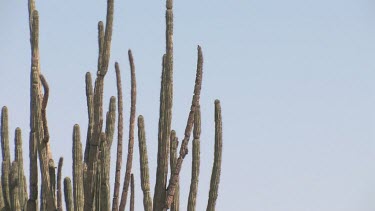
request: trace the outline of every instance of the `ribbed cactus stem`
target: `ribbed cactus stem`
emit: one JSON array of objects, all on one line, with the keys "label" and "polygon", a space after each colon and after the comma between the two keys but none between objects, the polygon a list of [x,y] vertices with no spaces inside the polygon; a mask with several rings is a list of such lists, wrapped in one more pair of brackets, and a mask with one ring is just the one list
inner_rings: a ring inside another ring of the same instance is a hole
[{"label": "ribbed cactus stem", "polygon": [[166,0],[166,51],[163,72],[164,76],[162,76],[162,91],[160,103],[158,146],[158,152],[156,180],[155,188],[154,193],[154,204],[153,211],[159,211],[164,208],[164,204],[166,197],[166,191],[165,191],[167,183],[168,169],[169,145],[169,141],[171,129],[172,116],[173,98],[173,0]]},{"label": "ribbed cactus stem", "polygon": [[21,210],[19,194],[20,184],[19,185],[18,170],[18,164],[15,160],[14,162],[13,160],[10,173],[10,186],[11,204],[11,210],[17,211]]},{"label": "ribbed cactus stem", "polygon": [[67,211],[74,211],[73,201],[72,186],[71,179],[69,177],[65,177],[64,180],[64,190],[65,206]]},{"label": "ribbed cactus stem", "polygon": [[130,211],[134,211],[134,208],[135,194],[134,180],[134,176],[132,173],[131,175],[131,189],[130,204]]},{"label": "ribbed cactus stem", "polygon": [[120,182],[121,173],[122,159],[122,154],[123,132],[123,101],[122,90],[121,75],[119,66],[117,62],[115,63],[116,79],[117,88],[118,110],[118,116],[117,143],[116,164],[115,178],[114,191],[113,196],[112,211],[117,211],[119,206],[118,205],[119,200]]},{"label": "ribbed cactus stem", "polygon": [[11,206],[10,189],[9,179],[10,173],[10,167],[8,162],[6,161],[2,161],[2,178],[1,176],[2,184],[2,189],[4,200],[5,207],[6,209],[4,210],[10,210]]},{"label": "ribbed cactus stem", "polygon": [[57,211],[63,211],[62,202],[62,171],[63,161],[63,157],[60,157],[58,164],[57,175]]},{"label": "ribbed cactus stem", "polygon": [[103,100],[104,78],[107,72],[110,57],[110,53],[112,34],[113,17],[114,5],[114,0],[107,0],[107,9],[106,24],[104,36],[103,50],[98,54],[100,54],[98,64],[101,62],[100,68],[98,68],[97,73],[97,77],[95,82],[94,97],[93,101],[94,113],[94,119],[92,140],[90,140],[89,157],[87,163],[87,173],[85,187],[85,192],[84,211],[91,211],[93,207],[94,192],[93,192],[95,176],[96,173],[94,169],[95,162],[97,162],[98,154],[98,146],[100,145],[99,140],[102,129],[103,123]]},{"label": "ribbed cactus stem", "polygon": [[98,58],[98,70],[100,70],[102,63],[103,52],[104,38],[104,26],[102,21],[99,21],[98,24],[98,45],[99,49]]},{"label": "ribbed cactus stem", "polygon": [[50,186],[50,191],[54,199],[55,206],[57,206],[56,203],[56,167],[53,159],[49,159],[49,170]]},{"label": "ribbed cactus stem", "polygon": [[27,192],[27,186],[26,182],[25,177],[23,166],[23,161],[22,142],[22,133],[20,128],[16,128],[15,135],[15,160],[18,164],[18,170],[19,190],[18,189],[19,196],[19,202],[21,207],[24,208],[26,207],[27,199],[28,201]]},{"label": "ribbed cactus stem", "polygon": [[73,154],[73,186],[74,206],[76,211],[83,211],[84,206],[84,202],[83,177],[83,172],[82,167],[83,163],[82,156],[82,146],[80,134],[80,128],[78,124],[75,124],[73,130],[73,150],[72,148]]},{"label": "ribbed cactus stem", "polygon": [[196,209],[197,194],[198,188],[199,177],[200,167],[200,144],[201,122],[201,117],[200,108],[198,105],[195,112],[194,120],[194,124],[193,135],[194,136],[193,143],[192,152],[193,150],[192,167],[192,173],[188,203],[188,211],[195,211]]},{"label": "ribbed cactus stem", "polygon": [[176,187],[179,179],[179,173],[180,173],[183,161],[188,152],[188,145],[191,133],[193,127],[194,117],[194,113],[199,104],[200,95],[202,82],[203,66],[203,58],[202,51],[200,46],[198,46],[198,57],[196,77],[194,89],[194,93],[190,110],[184,134],[184,138],[181,144],[179,155],[176,165],[175,171],[169,180],[169,184],[167,190],[167,194],[164,206],[168,209],[173,201],[174,196]]},{"label": "ribbed cactus stem", "polygon": [[9,140],[8,119],[8,110],[6,106],[2,107],[1,116],[1,137],[2,159],[2,174],[1,178],[2,188],[2,192],[3,194],[5,207],[9,209],[11,205],[10,196],[9,176],[10,172],[10,159]]},{"label": "ribbed cactus stem", "polygon": [[37,155],[38,147],[38,140],[40,132],[37,126],[37,122],[41,120],[37,118],[35,111],[40,109],[40,103],[36,99],[40,97],[39,94],[39,36],[39,25],[38,20],[34,20],[34,16],[38,18],[38,13],[35,9],[34,0],[29,0],[30,29],[30,39],[32,56],[31,73],[31,85],[30,87],[31,91],[30,114],[30,135],[29,148],[30,170],[30,192],[28,204],[28,210],[36,210],[38,207],[38,200],[37,202],[38,194],[38,153]]},{"label": "ribbed cactus stem", "polygon": [[130,117],[129,132],[128,151],[125,176],[121,198],[119,209],[120,211],[124,211],[126,205],[128,192],[130,181],[130,176],[132,168],[133,155],[134,139],[135,115],[136,115],[136,94],[137,92],[136,87],[136,83],[135,68],[133,56],[131,50],[129,50],[128,53],[129,60],[131,72],[131,100]]},{"label": "ribbed cactus stem", "polygon": [[[109,211],[110,209],[110,187],[109,180],[110,162],[110,158],[109,154],[110,154],[108,143],[106,136],[101,138],[102,139],[100,148],[101,150],[100,154],[100,158],[101,168],[100,166],[101,172],[100,171],[101,178],[100,183],[98,183],[100,186],[100,197],[96,197],[100,200],[100,210],[105,210]],[[99,171],[98,174],[99,176]]]},{"label": "ribbed cactus stem", "polygon": [[138,132],[139,148],[140,162],[141,182],[141,186],[143,193],[143,200],[144,210],[147,211],[152,211],[152,201],[150,191],[149,171],[148,162],[148,158],[146,140],[145,127],[144,123],[144,119],[142,115],[141,114],[138,118]]},{"label": "ribbed cactus stem", "polygon": [[[176,165],[177,161],[177,157],[178,141],[178,136],[177,138],[176,133],[173,129],[171,132],[170,141],[170,160],[171,176],[175,170]],[[172,204],[170,210],[173,211],[179,211],[179,182],[177,182],[175,193]]]},{"label": "ribbed cactus stem", "polygon": [[221,170],[222,152],[222,118],[220,101],[219,100],[215,100],[215,141],[214,162],[211,177],[209,196],[207,208],[207,211],[215,211],[216,200],[217,200],[218,195],[218,191],[220,179]]},{"label": "ribbed cactus stem", "polygon": [[5,204],[3,195],[2,182],[0,182],[0,210],[5,210]]},{"label": "ribbed cactus stem", "polygon": [[6,106],[2,107],[1,116],[1,140],[2,156],[2,160],[8,162],[10,167],[10,154],[9,145],[9,141],[8,116],[8,110]]},{"label": "ribbed cactus stem", "polygon": [[92,78],[90,72],[87,72],[85,76],[86,92],[86,96],[88,115],[88,123],[87,136],[85,148],[84,157],[84,162],[86,163],[88,162],[89,152],[90,142],[92,138],[93,128],[93,118],[94,120],[93,113],[93,93]]},{"label": "ribbed cactus stem", "polygon": [[116,97],[112,96],[110,99],[109,107],[109,111],[107,112],[106,119],[106,127],[105,131],[106,135],[106,141],[108,148],[109,152],[111,149],[112,143],[113,141],[115,124],[116,112]]},{"label": "ribbed cactus stem", "polygon": [[161,77],[160,100],[159,114],[158,135],[158,143],[157,162],[156,183],[155,183],[153,203],[153,210],[155,211],[155,203],[158,203],[160,208],[160,201],[162,201],[162,196],[160,194],[156,195],[156,191],[162,189],[166,187],[163,187],[164,180],[163,179],[165,171],[164,165],[167,161],[168,157],[168,148],[167,150],[168,143],[165,143],[163,137],[164,139],[165,117],[165,106],[166,102],[165,98],[166,92],[166,67],[167,57],[164,53],[162,60],[162,72]]}]

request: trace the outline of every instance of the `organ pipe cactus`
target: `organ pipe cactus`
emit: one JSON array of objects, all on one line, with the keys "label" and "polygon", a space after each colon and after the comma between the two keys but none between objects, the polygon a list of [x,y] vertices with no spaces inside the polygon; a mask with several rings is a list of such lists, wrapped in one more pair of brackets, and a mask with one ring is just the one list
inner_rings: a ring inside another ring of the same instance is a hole
[{"label": "organ pipe cactus", "polygon": [[[15,130],[15,142],[14,161],[12,162],[9,147],[9,134],[8,109],[4,106],[1,112],[1,140],[2,160],[0,190],[0,210],[19,210],[36,211],[63,210],[63,194],[65,202],[65,209],[69,211],[94,211],[103,210],[122,211],[126,209],[128,195],[130,195],[129,209],[134,211],[135,197],[135,190],[133,164],[136,112],[136,102],[137,92],[135,67],[132,51],[128,50],[131,88],[128,143],[128,148],[125,173],[121,174],[123,151],[123,100],[121,76],[119,64],[115,63],[117,90],[117,97],[111,96],[108,111],[103,116],[104,80],[109,69],[114,11],[114,0],[107,0],[107,12],[105,24],[101,21],[98,22],[98,53],[97,68],[94,83],[90,72],[86,73],[85,78],[88,121],[84,149],[82,145],[80,128],[78,124],[74,125],[72,139],[72,179],[65,177],[62,188],[62,173],[63,157],[59,159],[57,171],[55,165],[50,144],[54,144],[53,131],[49,131],[47,117],[47,108],[49,97],[49,86],[46,77],[42,75],[39,53],[39,16],[34,0],[28,0],[31,55],[30,90],[29,176],[27,182],[24,170],[24,158],[22,150],[22,136],[20,127]],[[166,44],[162,62],[158,130],[158,141],[156,174],[154,190],[154,197],[151,196],[151,189],[144,117],[140,114],[137,118],[140,177],[140,184],[143,194],[143,205],[145,211],[159,211],[163,210],[179,211],[180,199],[179,192],[180,186],[185,185],[184,181],[180,181],[180,174],[184,158],[187,156],[190,137],[193,132],[192,151],[192,169],[187,210],[192,211],[196,210],[199,177],[201,121],[200,106],[200,94],[202,85],[203,63],[202,49],[198,45],[198,56],[194,91],[185,129],[179,151],[177,133],[172,129],[173,87],[173,0],[166,0]],[[217,200],[221,169],[222,147],[222,126],[220,102],[215,100],[215,144],[214,163],[212,171],[207,211],[213,211]],[[110,183],[111,151],[117,118],[117,141],[114,190],[111,197]],[[121,176],[125,178],[120,199]]]}]

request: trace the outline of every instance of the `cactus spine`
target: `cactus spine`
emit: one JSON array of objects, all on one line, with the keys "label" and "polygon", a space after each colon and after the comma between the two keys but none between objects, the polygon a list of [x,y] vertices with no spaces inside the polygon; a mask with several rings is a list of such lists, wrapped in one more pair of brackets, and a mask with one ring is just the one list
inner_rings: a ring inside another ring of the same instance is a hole
[{"label": "cactus spine", "polygon": [[76,211],[83,211],[84,196],[83,195],[83,175],[82,164],[83,166],[82,157],[82,145],[80,139],[80,128],[78,124],[75,124],[73,130],[73,186],[74,206]]},{"label": "cactus spine", "polygon": [[63,157],[60,157],[58,165],[57,182],[57,211],[61,211],[63,210],[62,207],[62,176]]},{"label": "cactus spine", "polygon": [[[176,133],[173,129],[171,133],[170,144],[170,158],[171,176],[174,171],[175,171],[177,160],[178,139],[178,137],[176,137]],[[179,211],[179,182],[177,182],[176,187],[174,198],[171,207],[171,211]]]},{"label": "cactus spine", "polygon": [[65,177],[64,182],[64,194],[66,210],[68,211],[72,211],[74,210],[73,201],[72,188],[71,179],[69,177]]}]

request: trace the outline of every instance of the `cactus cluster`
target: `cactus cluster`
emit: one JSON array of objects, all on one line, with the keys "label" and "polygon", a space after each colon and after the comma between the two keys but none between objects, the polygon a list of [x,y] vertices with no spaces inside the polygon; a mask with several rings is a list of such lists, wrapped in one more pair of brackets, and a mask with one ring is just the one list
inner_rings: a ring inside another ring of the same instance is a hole
[{"label": "cactus cluster", "polygon": [[[186,126],[180,146],[176,132],[172,128],[173,86],[173,0],[166,0],[166,50],[162,60],[162,69],[158,132],[158,144],[156,178],[153,198],[151,194],[151,189],[144,116],[140,115],[136,119],[136,99],[137,91],[135,65],[131,50],[128,51],[131,80],[131,102],[129,122],[128,147],[125,173],[121,174],[123,150],[123,102],[120,66],[116,61],[115,65],[117,88],[117,97],[111,96],[106,116],[103,116],[103,102],[104,80],[109,67],[114,7],[114,0],[107,0],[107,12],[105,24],[100,21],[98,25],[98,43],[99,49],[96,78],[93,85],[91,73],[86,73],[86,96],[88,115],[88,122],[84,148],[82,144],[79,124],[73,125],[72,140],[72,178],[62,176],[63,160],[61,156],[56,169],[50,146],[51,142],[47,120],[47,109],[49,94],[49,87],[46,79],[42,74],[39,56],[39,17],[34,0],[28,0],[31,53],[30,116],[29,152],[29,176],[27,181],[24,170],[21,128],[16,128],[14,137],[15,145],[14,159],[12,162],[9,146],[8,109],[4,106],[1,111],[1,144],[2,154],[0,192],[0,211],[7,210],[40,211],[63,210],[85,211],[100,210],[124,211],[127,204],[128,195],[130,195],[129,210],[134,211],[135,194],[133,167],[133,159],[136,122],[138,129],[138,142],[141,189],[143,193],[143,203],[145,211],[180,210],[179,188],[182,183],[179,179],[183,162],[188,152],[189,141],[192,133],[192,167],[190,189],[187,210],[192,211],[196,210],[196,206],[200,163],[200,140],[201,128],[200,95],[202,85],[203,63],[203,56],[202,49],[198,45],[198,58],[194,93]],[[215,100],[215,152],[207,207],[207,211],[214,211],[215,207],[220,179],[222,147],[222,125],[220,101]],[[111,149],[115,133],[117,115],[117,146],[114,189],[111,197],[110,170]],[[120,181],[122,174],[124,178],[121,195],[120,194]]]}]

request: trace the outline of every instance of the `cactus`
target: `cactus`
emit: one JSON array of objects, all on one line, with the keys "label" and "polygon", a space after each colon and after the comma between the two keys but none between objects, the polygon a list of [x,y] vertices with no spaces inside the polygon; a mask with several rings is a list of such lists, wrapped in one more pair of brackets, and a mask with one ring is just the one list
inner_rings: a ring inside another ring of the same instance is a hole
[{"label": "cactus", "polygon": [[222,128],[221,107],[220,102],[219,100],[215,100],[215,146],[214,163],[212,171],[210,186],[209,197],[207,208],[207,211],[213,211],[215,210],[215,206],[218,195],[218,190],[220,179],[221,170],[222,148]]},{"label": "cactus", "polygon": [[201,119],[200,108],[198,105],[195,112],[194,121],[193,137],[194,136],[192,151],[193,151],[192,168],[192,173],[190,189],[188,203],[188,211],[195,211],[196,202],[199,178],[200,162],[200,143],[201,123]]},{"label": "cactus", "polygon": [[[178,141],[178,137],[176,137],[176,132],[173,130],[172,129],[170,140],[170,160],[171,176],[175,169],[177,161],[177,155]],[[177,182],[176,187],[174,198],[171,207],[171,211],[179,211],[179,182]]]},{"label": "cactus", "polygon": [[122,160],[122,153],[123,131],[123,103],[122,90],[121,75],[119,65],[117,62],[115,64],[117,88],[118,110],[118,130],[117,128],[118,135],[117,140],[118,138],[117,147],[116,167],[115,174],[115,178],[114,191],[113,196],[112,211],[117,211],[118,209],[119,190],[120,186],[120,179]]},{"label": "cactus", "polygon": [[17,211],[15,210],[21,210],[19,194],[20,185],[19,181],[18,172],[18,164],[15,160],[14,162],[13,160],[10,173],[10,187],[11,205],[11,210]]},{"label": "cactus", "polygon": [[82,158],[82,145],[80,139],[80,128],[78,124],[75,124],[73,130],[73,182],[73,188],[74,204],[75,210],[80,211],[84,210],[83,209],[84,204],[83,187],[83,176],[82,163],[83,165]]},{"label": "cactus", "polygon": [[119,209],[120,211],[124,211],[125,209],[126,204],[129,185],[130,181],[130,177],[132,166],[133,155],[134,135],[135,116],[136,108],[136,84],[135,71],[135,67],[133,58],[131,50],[129,50],[128,53],[129,60],[131,72],[131,106],[130,117],[129,132],[128,153],[127,157],[126,170],[122,194]]},{"label": "cactus", "polygon": [[198,46],[198,57],[196,77],[194,91],[194,93],[190,110],[187,123],[185,130],[184,137],[181,144],[179,155],[174,171],[169,181],[169,184],[167,190],[167,195],[165,200],[164,209],[169,209],[173,199],[179,178],[179,174],[181,170],[183,160],[188,152],[188,144],[190,137],[194,119],[194,113],[197,108],[199,104],[200,94],[202,81],[203,65],[203,58],[202,51],[200,46]]},{"label": "cactus", "polygon": [[158,137],[158,151],[156,180],[154,196],[154,205],[153,210],[156,211],[162,210],[164,207],[164,202],[166,197],[166,193],[165,191],[167,182],[168,168],[169,145],[169,141],[171,129],[172,116],[173,98],[173,0],[166,0],[166,52],[165,56],[163,60],[162,89],[161,87],[162,92],[160,102],[159,126]]},{"label": "cactus", "polygon": [[151,211],[152,209],[152,201],[150,193],[149,169],[148,164],[148,159],[146,141],[146,136],[145,132],[144,119],[142,115],[141,114],[138,118],[138,134],[139,146],[140,162],[141,182],[141,186],[143,193],[143,198],[144,210],[147,211]]},{"label": "cactus", "polygon": [[60,157],[58,164],[57,177],[57,211],[61,211],[63,210],[62,205],[62,174],[63,158],[64,157]]},{"label": "cactus", "polygon": [[73,201],[72,188],[71,179],[69,177],[65,177],[64,182],[64,190],[65,206],[67,211],[72,211],[74,210]]},{"label": "cactus", "polygon": [[[34,0],[28,0],[31,58],[30,87],[29,179],[29,197],[27,193],[27,187],[22,150],[22,137],[20,128],[15,129],[15,160],[11,163],[9,145],[8,111],[7,107],[3,107],[1,113],[1,138],[2,160],[0,190],[0,210],[25,210],[30,211],[63,210],[62,200],[62,173],[63,157],[59,159],[57,174],[50,146],[52,143],[47,120],[47,106],[49,98],[49,85],[41,70],[39,54],[39,15],[36,9]],[[190,137],[193,130],[192,167],[190,189],[187,207],[189,211],[195,210],[197,196],[200,159],[200,95],[202,80],[203,57],[201,47],[198,45],[198,58],[194,93],[183,137],[178,154],[178,138],[172,129],[173,85],[173,0],[166,0],[166,49],[162,59],[158,133],[158,141],[156,179],[153,199],[151,194],[145,126],[143,116],[139,114],[137,124],[138,128],[140,179],[141,188],[143,193],[143,203],[145,211],[159,211],[164,210],[179,211],[180,198],[179,193],[180,187],[183,183],[179,180],[183,161],[188,153],[188,145]],[[68,177],[64,177],[64,195],[66,211],[87,211],[110,210],[110,175],[111,159],[110,155],[116,124],[116,97],[111,96],[108,110],[103,121],[104,79],[108,71],[111,45],[114,7],[114,0],[107,0],[107,12],[105,26],[102,21],[98,21],[98,56],[96,76],[94,86],[90,71],[85,74],[88,121],[85,147],[83,152],[79,125],[74,125],[72,137],[72,180]],[[136,94],[137,96],[135,69],[132,53],[129,49],[128,54],[130,66],[131,90],[129,125],[128,150],[121,201],[119,197],[123,148],[123,101],[121,77],[119,63],[115,63],[117,87],[117,111],[118,115],[117,126],[117,147],[114,189],[112,203],[112,211],[125,211],[130,185],[130,198],[129,209],[134,211],[135,193],[134,175],[132,171],[136,110]],[[222,129],[220,104],[218,99],[215,103],[215,152],[207,210],[211,211],[215,210],[220,178],[222,146]],[[42,179],[38,185],[38,178]]]},{"label": "cactus", "polygon": [[130,211],[134,211],[134,208],[135,194],[134,180],[134,176],[132,173],[131,175],[131,190],[130,205]]}]

